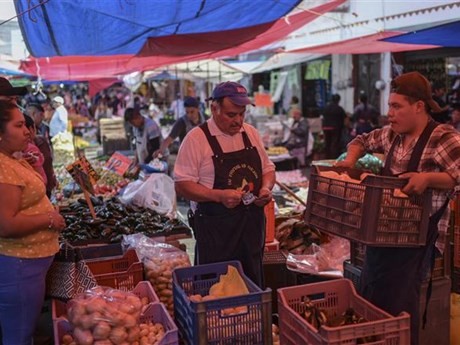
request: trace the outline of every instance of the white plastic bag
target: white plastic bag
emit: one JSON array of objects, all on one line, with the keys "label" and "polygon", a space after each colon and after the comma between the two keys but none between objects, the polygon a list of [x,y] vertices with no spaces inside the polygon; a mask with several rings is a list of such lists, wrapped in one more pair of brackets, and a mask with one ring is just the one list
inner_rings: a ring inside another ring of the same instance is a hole
[{"label": "white plastic bag", "polygon": [[130,182],[125,188],[122,195],[119,196],[119,200],[124,204],[126,205],[131,204],[132,201],[134,197],[139,190],[143,183],[143,181],[139,180],[135,180],[137,181]]},{"label": "white plastic bag", "polygon": [[173,179],[166,174],[158,173],[157,174],[153,174],[145,181],[143,183],[137,191],[132,199],[132,203],[137,206],[142,207],[149,208],[161,214],[170,214],[175,212],[175,203],[176,197]]}]

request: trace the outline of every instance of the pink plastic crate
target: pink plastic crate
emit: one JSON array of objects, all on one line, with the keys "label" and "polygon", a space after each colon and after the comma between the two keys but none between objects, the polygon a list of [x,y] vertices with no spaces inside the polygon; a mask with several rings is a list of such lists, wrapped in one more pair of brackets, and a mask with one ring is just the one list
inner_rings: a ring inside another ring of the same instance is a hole
[{"label": "pink plastic crate", "polygon": [[[159,323],[163,325],[165,329],[165,334],[161,341],[157,345],[177,345],[179,344],[177,327],[166,310],[163,304],[157,303],[149,305],[140,318],[140,323],[147,323],[149,320],[153,323]],[[54,341],[55,345],[61,345],[62,338],[67,334],[72,335],[73,331],[72,327],[67,319],[62,317],[55,320],[54,329]]]},{"label": "pink plastic crate", "polygon": [[140,319],[141,323],[146,323],[149,321],[153,323],[158,323],[162,324],[165,329],[165,334],[163,338],[158,345],[175,345],[179,344],[178,335],[178,329],[168,312],[163,304],[159,303],[155,303],[147,307]]},{"label": "pink plastic crate", "polygon": [[67,319],[63,318],[60,318],[54,321],[54,344],[57,345],[61,345],[62,343],[62,338],[67,334],[73,335],[73,331],[72,327]]},{"label": "pink plastic crate", "polygon": [[[149,304],[156,303],[160,302],[150,282],[148,281],[140,281],[136,286],[131,292],[141,298],[147,297],[149,301]],[[66,317],[67,311],[66,303],[60,300],[52,299],[52,317],[53,321],[54,321],[61,317]]]},{"label": "pink plastic crate", "polygon": [[[400,316],[395,317],[374,306],[358,295],[349,280],[339,279],[326,282],[283,288],[278,290],[278,302],[280,337],[281,345],[346,345],[357,344],[358,339],[375,335],[376,340],[371,345],[405,345],[410,343],[410,315],[402,312]],[[308,297],[318,307],[325,310],[329,317],[342,315],[347,308],[351,307],[368,322],[352,325],[333,327],[322,326],[318,331],[298,314],[304,312],[303,300]]]}]

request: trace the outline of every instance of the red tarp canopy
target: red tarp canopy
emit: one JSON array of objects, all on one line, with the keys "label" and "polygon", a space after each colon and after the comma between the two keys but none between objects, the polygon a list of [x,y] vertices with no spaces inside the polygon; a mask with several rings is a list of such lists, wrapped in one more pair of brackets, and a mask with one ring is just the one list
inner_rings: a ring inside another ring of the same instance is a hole
[{"label": "red tarp canopy", "polygon": [[[254,39],[232,48],[217,50],[212,45],[208,47],[211,51],[203,53],[184,56],[170,56],[165,53],[159,54],[161,48],[159,39],[150,41],[141,51],[139,56],[129,55],[100,56],[96,57],[78,56],[43,58],[31,58],[21,63],[21,69],[47,80],[89,80],[130,73],[136,71],[143,71],[177,63],[212,58],[219,58],[238,55],[242,53],[259,49],[269,44],[282,39],[294,31],[317,18],[321,14],[328,12],[345,2],[345,0],[335,0],[307,11],[303,11],[278,20],[266,31],[258,35]],[[196,40],[190,40],[191,43],[187,43],[186,35],[176,35],[177,44],[196,44]],[[237,35],[241,29],[227,31],[227,35]]]},{"label": "red tarp canopy", "polygon": [[368,54],[390,52],[412,51],[428,49],[439,48],[439,46],[431,45],[425,45],[407,44],[384,42],[378,40],[403,34],[405,32],[395,31],[388,31],[337,42],[287,51],[285,53],[306,53],[329,54]]}]

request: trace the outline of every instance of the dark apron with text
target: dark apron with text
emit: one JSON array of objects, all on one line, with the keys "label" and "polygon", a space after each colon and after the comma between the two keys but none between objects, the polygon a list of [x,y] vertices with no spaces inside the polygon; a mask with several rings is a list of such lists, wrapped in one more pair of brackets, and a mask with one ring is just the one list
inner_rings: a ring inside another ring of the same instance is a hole
[{"label": "dark apron with text", "polygon": [[[395,316],[404,311],[409,312],[411,319],[411,345],[419,344],[420,308],[421,286],[423,281],[427,276],[429,269],[433,270],[435,254],[435,245],[438,234],[438,223],[447,207],[448,200],[440,209],[430,216],[426,245],[418,248],[396,248],[367,246],[366,257],[361,278],[361,295],[375,305]],[[418,140],[413,150],[408,166],[407,172],[416,172],[424,149],[433,131],[438,124],[434,121],[430,121]],[[395,147],[399,144],[401,137],[397,136],[394,140],[386,159],[382,175],[387,176],[392,176],[390,166]],[[431,295],[431,277],[427,291],[426,306]],[[424,324],[426,319],[426,307],[424,315]]]},{"label": "dark apron with text", "polygon": [[[202,264],[234,260],[241,261],[245,274],[261,288],[263,284],[262,263],[265,236],[265,220],[264,209],[253,204],[246,206],[242,203],[233,209],[227,208],[222,203],[208,202],[200,202],[194,216],[194,228],[197,248],[198,264]],[[257,197],[262,183],[262,164],[256,148],[252,145],[246,132],[241,132],[245,148],[238,151],[223,153],[222,149],[215,136],[210,135],[207,123],[199,126],[204,132],[213,152],[213,160],[215,176],[213,189],[238,189],[251,192]]]}]

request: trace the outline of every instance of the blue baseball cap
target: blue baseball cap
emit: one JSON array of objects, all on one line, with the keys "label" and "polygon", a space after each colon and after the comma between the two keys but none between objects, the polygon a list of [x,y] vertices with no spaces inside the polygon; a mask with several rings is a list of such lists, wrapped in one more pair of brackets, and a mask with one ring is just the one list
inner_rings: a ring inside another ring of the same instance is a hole
[{"label": "blue baseball cap", "polygon": [[212,100],[221,99],[225,97],[228,97],[232,103],[241,106],[245,106],[250,104],[254,105],[248,96],[248,92],[244,86],[238,83],[234,82],[224,82],[217,85],[214,90],[211,97],[206,100]]},{"label": "blue baseball cap", "polygon": [[192,107],[199,108],[199,103],[197,99],[193,97],[186,97],[184,100],[184,107]]}]

